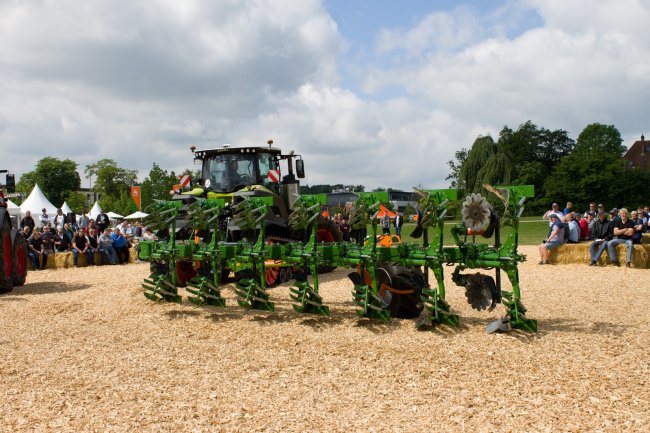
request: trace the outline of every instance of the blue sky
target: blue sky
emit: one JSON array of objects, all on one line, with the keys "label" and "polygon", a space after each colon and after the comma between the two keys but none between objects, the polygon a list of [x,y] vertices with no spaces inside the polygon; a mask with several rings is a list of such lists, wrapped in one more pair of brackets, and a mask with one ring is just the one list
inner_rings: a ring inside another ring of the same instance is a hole
[{"label": "blue sky", "polygon": [[643,0],[531,0],[448,2],[441,1],[243,0],[153,0],[146,2],[103,0],[43,2],[7,0],[0,3],[0,147],[3,152],[3,166],[19,174],[30,171],[41,157],[72,158],[80,170],[104,157],[146,176],[154,162],[168,170],[180,171],[191,166],[190,144],[203,148],[228,143],[235,145],[263,144],[271,137],[278,146],[305,156],[308,184],[339,183],[409,189],[413,186],[446,187],[447,163],[458,149],[470,146],[478,135],[497,135],[505,124],[513,128],[529,120],[541,127],[566,130],[573,139],[593,121],[617,126],[627,147],[649,130],[647,108],[650,85],[650,40],[647,36],[650,5]]}]

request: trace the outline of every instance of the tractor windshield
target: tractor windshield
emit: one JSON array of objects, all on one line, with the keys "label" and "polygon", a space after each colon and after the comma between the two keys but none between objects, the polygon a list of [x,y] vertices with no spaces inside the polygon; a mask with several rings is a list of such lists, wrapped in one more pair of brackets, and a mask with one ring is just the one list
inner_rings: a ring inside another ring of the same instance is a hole
[{"label": "tractor windshield", "polygon": [[218,155],[210,159],[206,159],[203,164],[203,178],[205,182],[205,186],[210,188],[215,191],[230,192],[242,187],[253,183],[257,177],[255,163],[255,155],[251,154],[229,154],[227,155]]}]

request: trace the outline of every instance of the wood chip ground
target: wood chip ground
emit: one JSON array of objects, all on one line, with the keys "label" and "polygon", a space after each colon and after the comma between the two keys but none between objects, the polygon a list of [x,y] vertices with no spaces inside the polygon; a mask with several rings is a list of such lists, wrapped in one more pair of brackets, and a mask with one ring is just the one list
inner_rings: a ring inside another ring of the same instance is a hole
[{"label": "wood chip ground", "polygon": [[236,431],[321,432],[526,431],[555,432],[563,431],[650,432],[650,296],[648,270],[607,267],[590,268],[584,265],[538,266],[534,247],[523,247],[530,260],[520,266],[523,299],[531,318],[539,319],[539,333],[485,334],[485,324],[503,314],[503,306],[490,313],[473,311],[466,302],[463,290],[447,279],[448,299],[461,318],[461,328],[441,327],[425,332],[415,330],[411,320],[396,320],[386,323],[356,318],[345,268],[321,277],[320,290],[332,313],[330,318],[297,315],[292,310],[286,285],[270,290],[277,312],[245,311],[237,306],[230,286],[225,286],[226,308],[153,303],[142,296],[141,281],[148,273],[148,264],[29,272],[27,285],[0,297],[0,431],[42,431],[189,432]]}]

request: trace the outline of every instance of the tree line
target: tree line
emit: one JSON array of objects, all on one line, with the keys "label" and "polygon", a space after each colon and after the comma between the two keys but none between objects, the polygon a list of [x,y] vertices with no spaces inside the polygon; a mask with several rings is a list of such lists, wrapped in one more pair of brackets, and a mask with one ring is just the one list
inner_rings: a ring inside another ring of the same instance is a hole
[{"label": "tree line", "polygon": [[[138,171],[121,167],[112,159],[102,159],[85,167],[84,174],[92,183],[91,191],[95,192],[100,198],[99,203],[102,209],[126,215],[133,211],[130,190],[131,186],[141,185],[141,205],[143,209],[157,199],[162,200],[168,199],[171,186],[179,182],[179,178],[174,171],[168,172],[154,162],[149,174],[142,182],[138,183]],[[78,170],[79,164],[69,159],[60,159],[53,157],[45,157],[38,161],[33,171],[27,172],[22,175],[16,185],[16,190],[28,195],[36,183],[53,205],[60,207],[65,201],[76,213],[90,208],[85,195],[79,192],[81,185],[81,178]],[[191,174],[191,170],[187,169],[181,174]]]},{"label": "tree line", "polygon": [[[585,209],[590,201],[602,203],[608,208],[626,206],[634,207],[650,204],[650,174],[642,170],[626,167],[622,158],[625,151],[620,134],[615,126],[596,123],[587,125],[575,141],[563,130],[550,130],[536,125],[529,121],[515,129],[504,126],[495,141],[490,135],[477,137],[471,147],[455,152],[454,159],[448,162],[450,171],[447,177],[451,187],[459,189],[460,197],[476,191],[487,197],[497,207],[501,204],[481,186],[486,183],[493,185],[534,185],[536,194],[526,207],[528,214],[540,213],[553,202],[573,201],[577,209]],[[38,161],[34,170],[23,174],[16,185],[17,191],[29,194],[37,182],[54,206],[61,206],[65,200],[76,213],[88,207],[85,196],[79,192],[81,181],[77,163],[69,159],[46,157]],[[100,196],[100,207],[125,215],[132,211],[130,187],[138,184],[137,171],[121,167],[112,159],[102,159],[84,167],[84,175],[92,181],[92,190]],[[197,180],[201,173],[186,169],[180,174],[165,170],[154,162],[148,175],[141,183],[141,202],[143,210],[156,199],[168,199],[171,185],[178,183],[179,175],[190,174]],[[329,193],[337,190],[365,192],[365,185],[322,184],[301,186],[301,194]],[[372,191],[392,190],[390,188],[377,188]]]},{"label": "tree line", "polygon": [[584,210],[592,200],[603,204],[607,208],[626,206],[635,207],[650,203],[650,175],[647,171],[626,167],[622,157],[626,150],[619,132],[615,126],[596,123],[586,126],[575,141],[563,130],[547,130],[528,121],[514,130],[504,125],[496,142],[490,135],[477,137],[470,149],[463,148],[455,153],[455,159],[448,162],[450,172],[446,179],[464,195],[477,192],[488,197],[493,204],[499,205],[481,185],[486,184],[495,185],[534,185],[535,196],[527,206],[527,214],[539,213],[548,208],[552,202],[564,203],[572,200],[575,209]]}]

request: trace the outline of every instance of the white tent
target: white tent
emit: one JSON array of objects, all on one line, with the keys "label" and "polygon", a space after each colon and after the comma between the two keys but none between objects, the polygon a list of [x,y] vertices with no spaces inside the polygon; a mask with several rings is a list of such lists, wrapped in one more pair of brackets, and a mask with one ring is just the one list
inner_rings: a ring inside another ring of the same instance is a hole
[{"label": "white tent", "polygon": [[62,211],[64,215],[69,215],[67,214],[72,213],[72,211],[67,202],[64,202],[62,206],[61,207]]},{"label": "white tent", "polygon": [[97,200],[91,209],[88,215],[90,219],[92,219],[96,220],[96,219],[99,214],[101,210]]},{"label": "white tent", "polygon": [[28,210],[31,212],[37,227],[40,227],[40,222],[38,216],[44,207],[51,219],[57,214],[57,209],[46,197],[36,183],[30,194],[20,207],[20,214],[22,218]]},{"label": "white tent", "polygon": [[113,220],[117,219],[121,219],[125,218],[121,215],[113,212],[109,212],[105,214],[109,217],[109,219]]},{"label": "white tent", "polygon": [[10,200],[5,201],[7,205],[7,209],[10,216],[16,216],[18,219],[20,216],[20,207]]},{"label": "white tent", "polygon": [[123,218],[128,219],[141,219],[146,218],[149,214],[139,211],[136,212],[125,217]]}]

